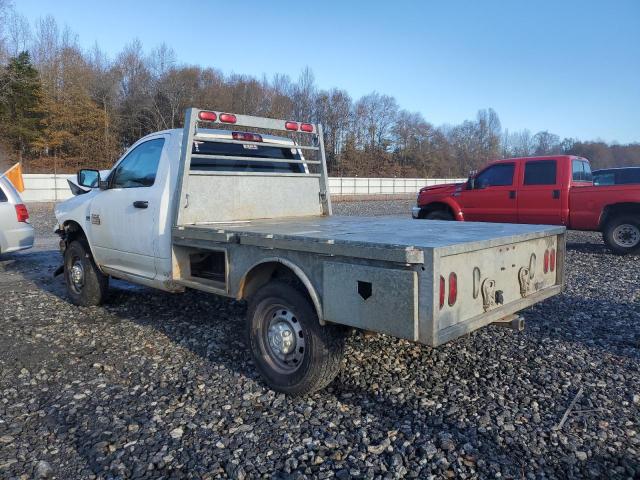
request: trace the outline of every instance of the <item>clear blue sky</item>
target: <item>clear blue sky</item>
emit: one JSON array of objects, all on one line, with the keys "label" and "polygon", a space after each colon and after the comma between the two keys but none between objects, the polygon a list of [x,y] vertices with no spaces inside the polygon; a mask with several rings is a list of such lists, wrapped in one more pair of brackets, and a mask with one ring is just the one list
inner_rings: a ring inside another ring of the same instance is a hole
[{"label": "clear blue sky", "polygon": [[179,62],[216,67],[224,72],[256,75],[286,73],[295,79],[306,65],[313,69],[319,88],[341,87],[355,98],[374,90],[395,96],[402,108],[421,112],[432,124],[456,123],[474,117],[479,108],[493,107],[499,114],[503,127],[512,130],[529,129],[534,133],[545,128],[561,136],[622,142],[640,142],[640,0],[577,0],[555,1],[494,0],[384,1],[295,1],[139,0],[131,1],[15,0],[16,9],[32,21],[48,13],[78,34],[81,45],[89,48],[96,42],[112,57],[134,38],[139,38],[147,51],[164,41],[175,50]]}]

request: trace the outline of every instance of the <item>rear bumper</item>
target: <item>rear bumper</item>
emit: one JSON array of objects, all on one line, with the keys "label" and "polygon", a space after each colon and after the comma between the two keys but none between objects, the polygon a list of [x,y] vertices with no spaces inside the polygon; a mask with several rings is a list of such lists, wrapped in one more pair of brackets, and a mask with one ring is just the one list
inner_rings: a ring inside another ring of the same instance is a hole
[{"label": "rear bumper", "polygon": [[417,206],[413,206],[411,210],[412,217],[415,219],[419,219],[420,218],[420,214],[421,208]]},{"label": "rear bumper", "polygon": [[19,227],[7,230],[0,234],[0,253],[9,253],[21,250],[32,248],[34,243],[34,229],[30,224],[24,223],[19,226]]},{"label": "rear bumper", "polygon": [[437,333],[437,337],[431,345],[438,346],[493,323],[498,321],[503,318],[516,313],[541,301],[561,293],[563,289],[563,285],[553,285],[523,298],[486,313],[481,314],[475,317],[444,329]]}]

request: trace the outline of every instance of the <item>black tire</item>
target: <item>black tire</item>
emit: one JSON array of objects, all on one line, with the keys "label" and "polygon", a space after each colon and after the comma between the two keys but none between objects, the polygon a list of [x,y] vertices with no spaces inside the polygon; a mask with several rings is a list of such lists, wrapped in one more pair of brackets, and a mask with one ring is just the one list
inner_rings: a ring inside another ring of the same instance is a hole
[{"label": "black tire", "polygon": [[[71,242],[66,248],[64,256],[64,276],[67,288],[68,295],[73,303],[80,306],[96,306],[101,304],[106,298],[108,290],[108,276],[104,275],[97,267],[93,259],[88,246],[85,241],[79,240]],[[75,280],[72,277],[74,273],[74,265],[81,270],[81,280],[77,276]]]},{"label": "black tire", "polygon": [[444,210],[434,210],[432,211],[427,213],[424,217],[424,219],[433,220],[444,220],[449,221],[454,220],[454,218],[452,214],[448,211]]},{"label": "black tire", "polygon": [[[259,289],[250,299],[247,314],[247,340],[255,365],[267,385],[274,390],[293,396],[305,395],[328,386],[339,372],[343,355],[346,329],[339,326],[321,326],[314,308],[308,298],[291,285],[278,281],[273,281]],[[280,351],[284,358],[279,358],[269,339],[278,342],[277,338],[295,338],[293,345],[283,343],[279,345],[292,348],[291,352]],[[269,336],[270,327],[276,329],[281,325],[285,325],[284,330],[290,337]]]},{"label": "black tire", "polygon": [[633,253],[640,251],[640,218],[636,216],[625,215],[621,215],[611,219],[607,222],[603,231],[603,238],[606,245],[616,254],[623,255]]}]

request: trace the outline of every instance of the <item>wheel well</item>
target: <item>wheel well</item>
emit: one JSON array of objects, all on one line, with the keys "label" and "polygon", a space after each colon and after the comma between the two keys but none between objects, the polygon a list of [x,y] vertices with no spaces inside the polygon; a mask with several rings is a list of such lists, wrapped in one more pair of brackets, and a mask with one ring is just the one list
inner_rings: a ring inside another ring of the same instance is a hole
[{"label": "wheel well", "polygon": [[294,287],[304,295],[315,308],[317,314],[321,324],[323,324],[322,310],[319,297],[315,289],[308,278],[300,268],[283,260],[277,259],[264,261],[254,266],[245,274],[241,281],[237,297],[239,299],[248,299],[260,288],[269,282],[274,280],[278,280],[286,283]]},{"label": "wheel well", "polygon": [[454,219],[456,218],[455,213],[450,206],[444,203],[440,202],[435,202],[427,204],[427,205],[423,207],[422,206],[419,214],[419,218],[423,219],[430,213],[436,211],[445,211],[451,214]]},{"label": "wheel well", "polygon": [[607,205],[603,210],[600,221],[600,229],[604,228],[609,220],[619,215],[636,215],[640,216],[640,203],[635,203],[629,202],[627,203],[622,203]]},{"label": "wheel well", "polygon": [[86,235],[82,227],[76,222],[71,220],[67,221],[63,224],[63,231],[61,235],[64,241],[68,244],[72,241],[79,239],[87,239]]}]

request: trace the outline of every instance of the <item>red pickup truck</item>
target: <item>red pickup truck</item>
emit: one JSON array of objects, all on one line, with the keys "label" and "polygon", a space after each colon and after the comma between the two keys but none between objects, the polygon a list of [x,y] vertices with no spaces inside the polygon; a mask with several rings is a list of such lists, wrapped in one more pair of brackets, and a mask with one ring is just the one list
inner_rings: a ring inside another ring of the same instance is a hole
[{"label": "red pickup truck", "polygon": [[432,186],[422,188],[412,212],[414,218],[425,219],[563,225],[570,229],[602,232],[605,243],[616,253],[623,254],[640,251],[640,185],[593,186],[589,161],[580,157],[562,155],[555,156],[516,158],[494,161],[463,183]]}]

